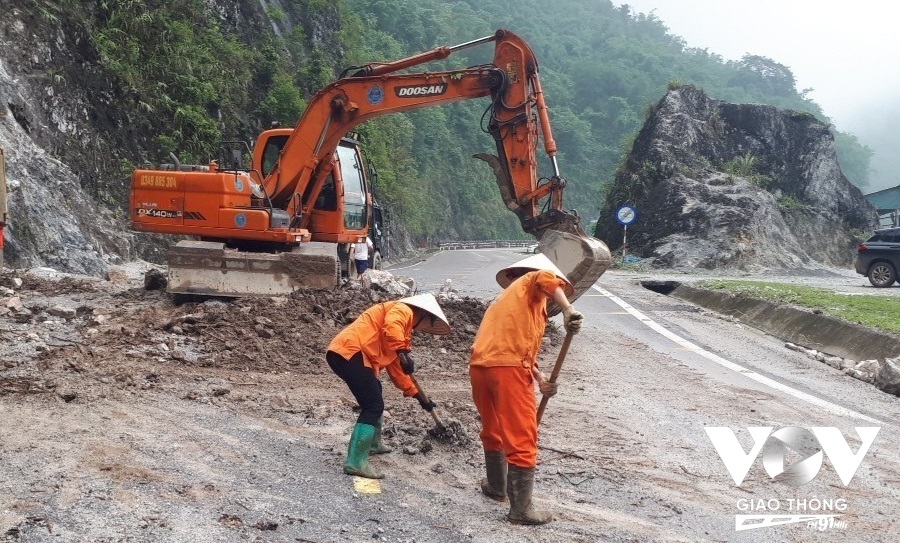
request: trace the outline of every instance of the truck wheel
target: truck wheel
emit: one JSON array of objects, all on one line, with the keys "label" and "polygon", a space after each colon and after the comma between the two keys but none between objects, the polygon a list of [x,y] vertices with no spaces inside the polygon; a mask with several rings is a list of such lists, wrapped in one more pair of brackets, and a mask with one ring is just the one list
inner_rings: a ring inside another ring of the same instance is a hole
[{"label": "truck wheel", "polygon": [[896,273],[894,268],[891,264],[884,262],[878,262],[873,264],[869,270],[868,277],[871,284],[877,288],[884,288],[889,287],[896,281]]},{"label": "truck wheel", "polygon": [[382,259],[381,255],[379,251],[375,251],[373,255],[372,264],[372,268],[376,270],[382,270]]}]

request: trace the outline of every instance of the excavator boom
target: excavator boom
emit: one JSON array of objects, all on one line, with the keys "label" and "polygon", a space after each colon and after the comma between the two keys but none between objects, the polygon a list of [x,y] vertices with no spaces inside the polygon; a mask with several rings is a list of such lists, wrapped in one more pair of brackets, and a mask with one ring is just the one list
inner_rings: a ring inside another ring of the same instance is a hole
[{"label": "excavator boom", "polygon": [[[493,169],[504,205],[519,217],[523,230],[538,238],[541,249],[576,285],[576,298],[594,283],[610,265],[610,254],[604,243],[586,234],[577,215],[563,208],[563,192],[567,182],[560,174],[548,111],[538,74],[538,64],[529,45],[510,31],[498,30],[496,34],[451,47],[442,47],[394,62],[375,63],[351,69],[315,94],[295,128],[265,131],[256,142],[252,168],[246,172],[221,170],[213,163],[204,172],[135,172],[132,195],[133,223],[136,229],[196,235],[208,242],[223,242],[222,251],[233,245],[248,252],[274,246],[283,250],[310,242],[347,243],[366,236],[366,217],[372,201],[366,179],[358,176],[364,169],[359,152],[344,137],[362,122],[377,116],[477,98],[490,98],[490,114],[486,128],[496,141],[497,155],[479,154]],[[407,69],[447,57],[457,51],[490,42],[495,44],[494,60],[490,64],[457,70],[400,73]],[[541,139],[553,171],[547,176],[538,176],[537,148]],[[266,258],[265,271],[280,271],[279,259]],[[207,260],[209,269],[228,266],[226,255],[220,260]],[[180,253],[185,266],[194,265],[189,251]],[[165,211],[161,204],[160,191],[169,199]],[[247,267],[253,264],[251,256],[244,258]],[[261,196],[252,196],[254,187]]]}]

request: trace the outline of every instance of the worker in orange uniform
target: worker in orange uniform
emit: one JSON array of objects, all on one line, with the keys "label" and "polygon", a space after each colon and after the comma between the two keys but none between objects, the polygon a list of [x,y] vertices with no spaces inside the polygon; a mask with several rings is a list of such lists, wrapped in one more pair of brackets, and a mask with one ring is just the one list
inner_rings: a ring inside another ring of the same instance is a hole
[{"label": "worker in orange uniform", "polygon": [[334,338],[327,348],[326,359],[332,370],[347,384],[358,403],[360,412],[352,434],[344,467],[344,473],[375,479],[384,478],[369,464],[368,455],[391,452],[390,448],[383,444],[381,433],[384,404],[379,373],[384,368],[396,387],[408,397],[416,397],[423,409],[430,412],[436,406],[420,392],[410,376],[415,370],[410,351],[413,331],[442,335],[450,333],[451,328],[435,297],[430,294],[423,294],[375,305],[369,308]]},{"label": "worker in orange uniform", "polygon": [[549,397],[557,393],[556,383],[550,383],[538,368],[537,358],[548,317],[547,304],[550,299],[563,311],[565,330],[575,333],[579,332],[583,317],[568,301],[575,289],[555,265],[542,253],[521,261],[502,270],[495,277],[504,290],[486,310],[471,350],[470,375],[474,402],[482,420],[481,440],[483,444],[487,477],[481,483],[482,493],[496,501],[510,501],[509,521],[516,524],[544,524],[553,519],[549,512],[533,510],[532,499],[537,452],[537,410],[534,388],[535,380],[542,394]]}]

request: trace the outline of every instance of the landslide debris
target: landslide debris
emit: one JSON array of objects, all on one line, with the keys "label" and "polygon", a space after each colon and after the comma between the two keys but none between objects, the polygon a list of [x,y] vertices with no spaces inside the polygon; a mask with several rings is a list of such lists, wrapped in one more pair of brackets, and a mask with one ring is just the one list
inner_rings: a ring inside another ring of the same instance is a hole
[{"label": "landslide debris", "polygon": [[[158,269],[113,268],[105,280],[58,273],[50,269],[0,272],[0,396],[12,394],[50,394],[65,402],[92,402],[107,399],[126,399],[133,394],[172,394],[179,398],[256,409],[266,416],[280,413],[303,414],[310,424],[322,424],[331,417],[350,421],[357,406],[345,386],[328,368],[323,355],[332,338],[371,304],[399,297],[352,281],[334,291],[298,291],[288,296],[230,299],[199,299],[178,303],[146,277],[158,277]],[[447,336],[414,335],[414,353],[419,363],[417,375],[427,390],[434,391],[441,415],[454,430],[449,437],[427,434],[434,424],[413,401],[389,402],[384,433],[410,455],[430,451],[435,443],[464,448],[478,432],[477,414],[468,398],[468,352],[487,304],[482,299],[458,296],[448,283],[437,296],[454,330]],[[395,392],[385,377],[386,396]]]},{"label": "landslide debris", "polygon": [[[314,375],[331,373],[324,361],[324,351],[333,337],[371,304],[388,299],[388,295],[350,283],[334,291],[298,291],[288,296],[238,299],[208,298],[177,304],[164,291],[143,288],[143,277],[122,278],[113,281],[68,275],[4,271],[0,276],[0,332],[5,340],[0,352],[7,381],[12,373],[36,383],[49,381],[68,372],[106,372],[105,367],[153,369],[143,376],[128,378],[146,381],[149,375],[172,369],[204,368],[275,373],[285,371]],[[414,340],[417,357],[433,369],[464,367],[467,363],[467,354],[486,304],[477,298],[459,297],[451,292],[439,298],[454,331],[446,336],[417,335]]]}]

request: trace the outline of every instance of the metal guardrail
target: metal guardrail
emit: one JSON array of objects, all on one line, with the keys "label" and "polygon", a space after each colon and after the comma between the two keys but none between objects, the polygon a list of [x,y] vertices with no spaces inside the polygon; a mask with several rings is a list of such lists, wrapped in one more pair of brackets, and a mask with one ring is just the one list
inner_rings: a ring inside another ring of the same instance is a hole
[{"label": "metal guardrail", "polygon": [[482,240],[478,241],[461,241],[443,242],[438,244],[438,250],[445,250],[475,249],[488,248],[503,248],[526,247],[537,244],[536,240]]}]

